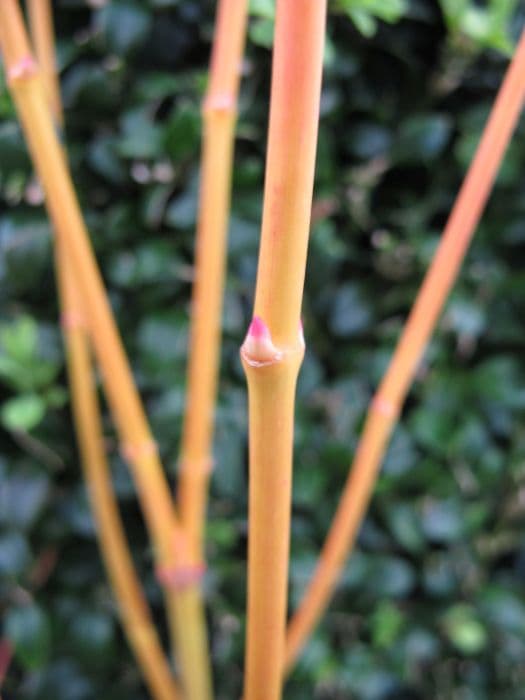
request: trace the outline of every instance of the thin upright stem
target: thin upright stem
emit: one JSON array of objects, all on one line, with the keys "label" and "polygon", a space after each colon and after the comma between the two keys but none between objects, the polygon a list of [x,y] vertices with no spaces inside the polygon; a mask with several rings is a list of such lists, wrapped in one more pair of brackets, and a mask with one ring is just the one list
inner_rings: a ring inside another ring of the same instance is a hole
[{"label": "thin upright stem", "polygon": [[208,484],[213,462],[212,453],[213,423],[220,349],[220,335],[233,155],[238,93],[245,36],[248,4],[247,0],[218,0],[209,87],[202,106],[203,134],[201,178],[189,351],[186,411],[184,419],[180,461],[179,504],[182,521],[197,559],[203,559],[203,536],[205,522]]},{"label": "thin upright stem", "polygon": [[525,36],[524,32],[500,90],[476,153],[445,228],[441,241],[409,317],[385,376],[369,409],[361,439],[337,510],[312,579],[300,604],[289,625],[286,650],[286,669],[290,670],[320,616],[327,605],[346,558],[351,550],[370,499],[373,487],[395,422],[418,367],[420,360],[457,275],[491,190],[506,149],[514,130],[525,99]]},{"label": "thin upright stem", "polygon": [[253,321],[240,352],[248,382],[250,451],[248,598],[245,686],[244,700],[278,700],[282,694],[290,525],[295,388],[304,348],[300,317],[309,231],[317,139],[326,12],[326,3],[322,0],[277,0],[269,134],[262,230]]}]

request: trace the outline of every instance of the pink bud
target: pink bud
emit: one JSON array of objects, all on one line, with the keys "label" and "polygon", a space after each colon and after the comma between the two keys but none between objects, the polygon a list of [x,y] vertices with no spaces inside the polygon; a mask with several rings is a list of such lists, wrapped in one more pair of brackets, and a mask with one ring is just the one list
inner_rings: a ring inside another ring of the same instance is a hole
[{"label": "pink bud", "polygon": [[254,316],[251,323],[248,331],[248,335],[253,339],[259,340],[266,339],[271,339],[271,335],[269,329],[261,318],[257,316]]},{"label": "pink bud", "polygon": [[14,81],[20,79],[29,77],[34,74],[35,74],[38,68],[37,64],[31,55],[27,55],[23,57],[8,70],[8,81]]},{"label": "pink bud", "polygon": [[274,363],[279,360],[282,354],[273,343],[270,331],[268,327],[260,317],[254,316],[250,325],[244,342],[241,349],[241,353],[247,362],[255,366],[260,366]]}]

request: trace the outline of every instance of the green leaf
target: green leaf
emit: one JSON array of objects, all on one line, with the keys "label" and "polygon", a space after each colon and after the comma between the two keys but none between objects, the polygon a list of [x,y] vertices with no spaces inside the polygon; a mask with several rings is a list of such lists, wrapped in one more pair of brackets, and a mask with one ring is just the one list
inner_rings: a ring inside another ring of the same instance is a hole
[{"label": "green leaf", "polygon": [[373,644],[377,647],[382,648],[388,648],[395,642],[400,633],[404,621],[404,617],[398,607],[387,601],[382,601],[376,608],[371,618],[371,623]]},{"label": "green leaf", "polygon": [[126,113],[122,120],[122,125],[123,135],[118,144],[118,151],[123,157],[138,159],[152,159],[162,154],[162,129],[153,122],[149,114],[144,109],[134,109]]},{"label": "green leaf", "polygon": [[450,500],[438,501],[429,499],[425,504],[422,522],[423,529],[428,539],[433,542],[440,542],[444,543],[457,541],[465,534],[465,513],[460,503],[456,500]]},{"label": "green leaf", "polygon": [[29,565],[31,561],[31,553],[26,539],[21,533],[15,531],[8,532],[0,536],[0,575],[3,577],[15,578],[21,575]]},{"label": "green leaf", "polygon": [[0,123],[0,159],[2,163],[2,169],[4,173],[11,171],[15,172],[22,170],[27,171],[29,168],[29,162],[26,150],[19,126],[13,122]]},{"label": "green leaf", "polygon": [[377,32],[377,23],[374,17],[368,12],[359,8],[351,8],[347,10],[347,14],[361,34],[368,38],[372,37]]},{"label": "green leaf", "polygon": [[164,132],[164,145],[167,152],[174,162],[178,162],[182,159],[197,155],[200,138],[201,120],[199,110],[193,105],[187,102],[176,107],[170,118]]},{"label": "green leaf", "polygon": [[17,470],[8,477],[4,478],[0,490],[0,522],[22,529],[28,529],[37,519],[41,513],[49,496],[50,488],[49,480],[45,475],[24,470]]},{"label": "green leaf", "polygon": [[14,607],[7,611],[5,622],[5,628],[6,636],[14,646],[15,656],[19,662],[29,670],[35,670],[43,667],[47,662],[51,648],[51,631],[49,619],[44,611],[36,603],[21,607]]},{"label": "green leaf", "polygon": [[510,30],[515,11],[519,0],[491,0],[482,7],[469,0],[439,0],[449,29],[454,33],[462,34],[470,39],[476,48],[489,47],[507,54],[511,54],[513,49],[513,42],[510,35]]},{"label": "green leaf", "polygon": [[23,315],[10,324],[2,324],[0,327],[0,343],[5,352],[11,357],[21,362],[32,361],[36,351],[38,338],[37,333],[37,324],[31,317]]},{"label": "green leaf", "polygon": [[368,305],[357,287],[352,284],[347,284],[340,287],[337,292],[333,306],[330,315],[330,326],[335,335],[340,336],[351,336],[360,333],[368,327],[371,321],[371,314]]},{"label": "green leaf", "polygon": [[390,530],[400,545],[404,547],[410,552],[420,552],[424,547],[424,539],[419,520],[418,515],[413,507],[407,503],[398,503],[391,506],[388,511],[387,515],[387,519]]},{"label": "green leaf", "polygon": [[30,292],[39,286],[50,265],[49,253],[51,244],[49,224],[41,216],[37,217],[13,212],[0,218],[0,276],[3,280],[3,285],[8,284],[12,294],[18,296]]},{"label": "green leaf", "polygon": [[386,22],[393,23],[397,22],[407,12],[408,6],[406,0],[338,0],[335,4],[335,9],[346,14],[350,18],[357,28],[364,36],[369,37],[373,36],[376,32],[377,26],[376,18]]},{"label": "green leaf", "polygon": [[275,0],[250,0],[249,5],[249,13],[254,16],[261,17],[271,20],[275,19]]},{"label": "green leaf", "polygon": [[272,47],[274,35],[274,24],[273,20],[265,18],[260,18],[252,23],[249,28],[249,33],[250,39],[253,43],[268,49]]},{"label": "green leaf", "polygon": [[145,7],[136,2],[128,2],[124,0],[114,0],[100,10],[97,18],[111,50],[118,54],[126,54],[139,47],[147,37],[150,31],[152,21],[152,17]]},{"label": "green leaf", "polygon": [[91,666],[98,666],[110,662],[114,651],[114,625],[110,616],[101,612],[84,611],[75,614],[70,627],[70,634],[76,655]]},{"label": "green leaf", "polygon": [[398,136],[393,145],[393,158],[398,162],[410,162],[419,161],[430,162],[436,159],[444,150],[448,142],[452,127],[450,120],[447,116],[436,114],[422,114],[406,119],[401,126]]},{"label": "green leaf", "polygon": [[10,399],[3,404],[0,415],[2,425],[9,430],[19,430],[28,432],[34,428],[43,420],[46,410],[46,404],[43,398],[35,394],[25,394]]},{"label": "green leaf", "polygon": [[477,654],[485,648],[488,642],[488,637],[486,629],[477,617],[475,611],[469,606],[465,604],[459,604],[449,609],[444,619],[444,626],[445,632],[452,644],[462,653],[466,655],[472,655]]}]

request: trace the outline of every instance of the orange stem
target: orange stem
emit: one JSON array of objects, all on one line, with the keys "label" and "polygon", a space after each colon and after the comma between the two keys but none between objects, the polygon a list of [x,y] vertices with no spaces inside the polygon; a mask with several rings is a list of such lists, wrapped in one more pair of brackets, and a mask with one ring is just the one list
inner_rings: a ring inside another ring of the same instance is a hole
[{"label": "orange stem", "polygon": [[248,597],[245,700],[278,700],[282,694],[290,527],[295,385],[304,352],[300,318],[311,210],[317,140],[326,12],[325,0],[277,0],[268,149],[262,230],[253,321],[240,354],[248,381],[250,453]]},{"label": "orange stem", "polygon": [[59,126],[63,126],[63,113],[56,63],[53,18],[50,0],[27,0],[27,5],[31,36],[41,72],[47,95],[48,102],[55,120]]},{"label": "orange stem", "polygon": [[217,7],[216,29],[213,43],[210,84],[202,107],[204,125],[200,196],[196,248],[195,277],[193,292],[188,371],[186,413],[183,428],[180,463],[179,502],[182,521],[197,559],[203,559],[203,537],[206,515],[207,491],[212,462],[213,419],[220,351],[220,334],[232,168],[236,117],[236,107],[245,37],[248,4],[247,0],[219,0]]},{"label": "orange stem", "polygon": [[286,651],[286,670],[290,670],[328,602],[346,558],[351,550],[370,498],[392,429],[418,367],[419,362],[457,275],[494,183],[499,168],[525,100],[525,31],[521,38],[514,58],[506,74],[476,153],[445,228],[441,241],[409,317],[388,369],[368,412],[362,437],[335,516],[320,557],[316,570],[303,599],[288,628]]}]

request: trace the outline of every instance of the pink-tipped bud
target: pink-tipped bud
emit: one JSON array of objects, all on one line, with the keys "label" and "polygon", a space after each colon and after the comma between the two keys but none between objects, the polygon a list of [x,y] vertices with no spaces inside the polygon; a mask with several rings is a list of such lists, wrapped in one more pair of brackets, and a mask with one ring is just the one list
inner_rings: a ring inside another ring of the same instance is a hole
[{"label": "pink-tipped bud", "polygon": [[272,364],[280,359],[282,354],[273,343],[270,331],[268,327],[260,317],[254,316],[241,349],[241,352],[246,361],[251,364],[257,366]]},{"label": "pink-tipped bud", "polygon": [[254,316],[251,323],[247,334],[256,340],[266,340],[271,339],[271,335],[269,329],[261,318],[257,316]]},{"label": "pink-tipped bud", "polygon": [[9,81],[14,81],[32,76],[38,71],[38,67],[36,62],[31,55],[28,55],[23,57],[16,63],[9,68],[7,76]]}]

